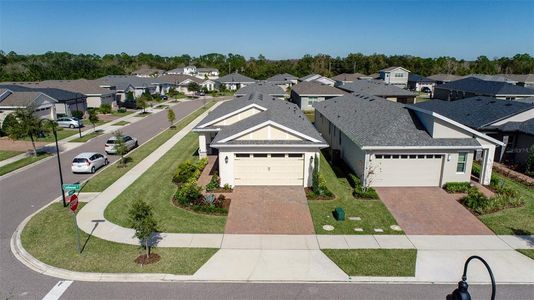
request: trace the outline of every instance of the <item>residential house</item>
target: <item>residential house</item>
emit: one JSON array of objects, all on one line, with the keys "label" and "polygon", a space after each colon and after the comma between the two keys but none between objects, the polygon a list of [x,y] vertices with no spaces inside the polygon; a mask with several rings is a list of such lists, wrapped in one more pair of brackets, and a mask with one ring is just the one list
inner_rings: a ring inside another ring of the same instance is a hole
[{"label": "residential house", "polygon": [[254,92],[268,95],[281,100],[285,99],[286,95],[285,91],[279,86],[274,84],[267,81],[262,81],[264,82],[259,82],[248,85],[239,89],[235,94],[236,97],[240,97],[245,96]]},{"label": "residential house", "polygon": [[335,85],[336,87],[347,83],[351,83],[358,80],[366,79],[370,79],[367,75],[359,73],[353,73],[351,74],[347,73],[343,73],[330,78],[335,81]]},{"label": "residential house", "polygon": [[192,131],[199,133],[199,156],[204,157],[209,154],[217,155],[221,187],[227,184],[231,186],[264,185],[284,186],[283,185],[308,187],[312,185],[312,175],[315,162],[320,156],[320,149],[328,146],[321,136],[295,104],[260,93],[253,93],[246,96],[222,103],[207,115]]},{"label": "residential house", "polygon": [[193,75],[197,73],[197,68],[194,66],[188,66],[184,67],[180,67],[170,70],[166,71],[165,74],[178,75]]},{"label": "residential house", "polygon": [[427,88],[432,94],[436,83],[436,81],[427,77],[422,76],[417,74],[410,73],[408,77],[408,89],[414,91],[420,92],[424,89]]},{"label": "residential house", "polygon": [[219,78],[219,70],[215,68],[207,67],[205,68],[197,68],[197,74],[196,72],[195,76],[201,79],[207,79],[214,80]]},{"label": "residential house", "polygon": [[27,91],[15,92],[9,89],[4,88],[0,88],[0,125],[1,125],[6,116],[14,111],[18,108],[26,108],[31,106],[34,110],[37,117],[50,119],[52,120],[56,119],[56,114],[55,105],[58,101],[41,92]]},{"label": "residential house", "polygon": [[324,85],[332,86],[332,88],[335,84],[336,83],[335,80],[329,78],[318,74],[311,74],[306,76],[305,76],[298,79],[300,82],[310,82],[314,81],[320,83]]},{"label": "residential house", "polygon": [[115,105],[115,91],[114,91],[101,87],[99,82],[95,80],[79,79],[75,80],[49,80],[43,81],[38,83],[39,86],[52,88],[56,88],[78,93],[80,93],[86,96],[87,106],[91,108],[97,108],[104,104]]},{"label": "residential house", "polygon": [[495,155],[494,160],[499,161],[507,162],[515,165],[525,165],[526,163],[530,146],[534,144],[534,131],[531,131],[534,118],[534,102],[530,103],[519,101],[510,101],[497,99],[490,97],[479,96],[450,102],[446,101],[436,100],[429,101],[416,104],[418,107],[435,112],[473,129],[486,134],[506,144]]},{"label": "residential house", "polygon": [[500,76],[504,77],[508,79],[517,82],[514,84],[521,86],[530,88],[534,88],[534,74],[497,74]]},{"label": "residential house", "polygon": [[152,84],[156,87],[156,93],[164,94],[168,93],[170,89],[174,89],[179,92],[186,94],[190,94],[196,92],[189,89],[191,83],[195,83],[199,85],[201,89],[204,89],[208,91],[213,91],[216,85],[215,81],[208,79],[202,79],[190,75],[178,74],[166,74],[152,80]]},{"label": "residential house", "polygon": [[233,73],[223,76],[216,80],[219,86],[224,86],[226,89],[231,91],[238,90],[243,87],[252,84],[256,82],[257,81],[253,79],[238,73]]},{"label": "residential house", "polygon": [[436,74],[434,75],[428,76],[428,78],[435,81],[436,83],[436,85],[440,85],[446,83],[457,80],[462,79],[462,76],[455,75],[449,74]]},{"label": "residential house", "polygon": [[531,97],[534,96],[534,89],[524,88],[526,87],[518,86],[505,82],[487,81],[472,77],[466,78],[435,86],[433,98],[450,101],[477,96],[487,96],[502,99],[512,100]]},{"label": "residential house", "polygon": [[369,94],[351,94],[314,104],[315,110],[315,125],[332,149],[333,157],[339,157],[350,167],[366,186],[384,187],[393,186],[442,186],[448,182],[470,182],[471,169],[476,150],[482,154],[481,183],[486,184],[490,183],[495,146],[503,144],[486,135],[438,114],[419,107],[392,102]]},{"label": "residential house", "polygon": [[410,72],[410,71],[404,68],[400,67],[388,67],[390,68],[383,69],[379,71],[379,75],[380,79],[384,81],[387,84],[393,85],[402,88],[406,88],[408,84],[408,76]]},{"label": "residential house", "polygon": [[487,81],[508,82],[506,83],[514,84],[514,85],[518,83],[517,81],[512,79],[505,76],[498,75],[478,74],[471,74],[461,77],[461,79],[466,78],[472,77]]},{"label": "residential house", "polygon": [[274,84],[280,87],[285,91],[286,91],[296,84],[298,83],[298,79],[296,76],[286,73],[282,74],[278,74],[270,77],[265,80],[266,81]]},{"label": "residential house", "polygon": [[148,78],[153,77],[157,77],[163,75],[165,72],[165,70],[155,68],[151,68],[145,65],[141,67],[133,72],[132,71],[132,75],[134,75],[140,77]]},{"label": "residential house", "polygon": [[290,100],[303,110],[309,111],[310,110],[314,110],[313,103],[328,100],[328,99],[341,96],[345,94],[345,92],[337,88],[314,81],[304,82],[299,83],[293,87],[291,91]]},{"label": "residential house", "polygon": [[98,84],[102,87],[112,90],[116,91],[116,99],[119,101],[126,101],[126,94],[132,91],[134,99],[140,97],[143,93],[147,92],[151,94],[155,94],[157,88],[151,83],[155,80],[152,78],[148,78],[140,77],[129,75],[110,75],[97,79]]},{"label": "residential house", "polygon": [[402,103],[415,103],[417,94],[413,92],[400,88],[397,86],[384,83],[382,80],[359,80],[352,83],[349,83],[338,87],[338,88],[351,93],[365,93],[384,98],[391,101]]}]

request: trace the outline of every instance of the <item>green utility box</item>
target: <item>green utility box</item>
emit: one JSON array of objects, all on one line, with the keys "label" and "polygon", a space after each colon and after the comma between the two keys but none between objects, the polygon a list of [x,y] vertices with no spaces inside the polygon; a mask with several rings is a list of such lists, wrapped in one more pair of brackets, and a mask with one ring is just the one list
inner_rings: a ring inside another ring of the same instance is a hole
[{"label": "green utility box", "polygon": [[333,212],[334,218],[338,221],[344,221],[345,219],[345,213],[344,209],[340,207],[336,207],[334,211]]}]

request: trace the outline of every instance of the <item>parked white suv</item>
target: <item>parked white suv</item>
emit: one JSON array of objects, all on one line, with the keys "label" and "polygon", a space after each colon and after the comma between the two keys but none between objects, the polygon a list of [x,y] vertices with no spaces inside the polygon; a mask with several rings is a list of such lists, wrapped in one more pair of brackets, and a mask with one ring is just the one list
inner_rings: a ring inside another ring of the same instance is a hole
[{"label": "parked white suv", "polygon": [[74,128],[82,127],[83,125],[83,121],[80,119],[73,117],[61,117],[57,119],[57,122],[60,127],[69,128],[73,129]]},{"label": "parked white suv", "polygon": [[76,156],[73,160],[71,167],[72,173],[94,173],[100,168],[108,164],[109,162],[106,156],[102,154],[94,152],[85,152],[87,153],[82,153]]},{"label": "parked white suv", "polygon": [[[105,152],[108,154],[116,154],[117,152],[116,147],[115,149],[115,144],[117,144],[117,139],[115,136],[111,136],[106,142],[105,147]],[[138,140],[129,136],[122,136],[123,140],[127,150],[128,151],[138,146]]]}]

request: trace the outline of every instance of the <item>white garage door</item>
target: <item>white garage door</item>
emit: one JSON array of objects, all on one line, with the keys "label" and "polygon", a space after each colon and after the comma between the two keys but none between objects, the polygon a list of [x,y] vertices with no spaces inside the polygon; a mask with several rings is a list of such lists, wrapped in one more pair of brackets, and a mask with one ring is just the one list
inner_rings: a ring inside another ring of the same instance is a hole
[{"label": "white garage door", "polygon": [[259,154],[235,154],[235,164],[234,168],[235,181],[235,185],[282,185],[289,186],[298,185],[303,186],[304,157],[303,154],[267,154],[261,153]]},{"label": "white garage door", "polygon": [[371,184],[374,186],[439,186],[442,168],[443,155],[400,155],[376,154],[374,160],[373,165],[375,165],[374,178]]}]

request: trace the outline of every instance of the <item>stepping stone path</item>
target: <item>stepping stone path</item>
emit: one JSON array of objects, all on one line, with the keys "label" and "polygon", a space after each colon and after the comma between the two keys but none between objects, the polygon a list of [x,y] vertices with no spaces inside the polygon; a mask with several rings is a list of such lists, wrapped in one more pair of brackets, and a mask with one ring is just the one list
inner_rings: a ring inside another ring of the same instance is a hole
[{"label": "stepping stone path", "polygon": [[334,226],[330,225],[324,225],[322,228],[326,231],[332,231],[334,230]]},{"label": "stepping stone path", "polygon": [[375,228],[374,231],[377,232],[384,232],[384,230],[380,228]]},{"label": "stepping stone path", "polygon": [[361,221],[361,217],[349,217],[349,220],[354,221]]},{"label": "stepping stone path", "polygon": [[364,231],[363,228],[354,228],[354,231],[359,232],[363,232]]},{"label": "stepping stone path", "polygon": [[391,225],[390,228],[395,231],[402,231],[401,227],[398,225]]}]

